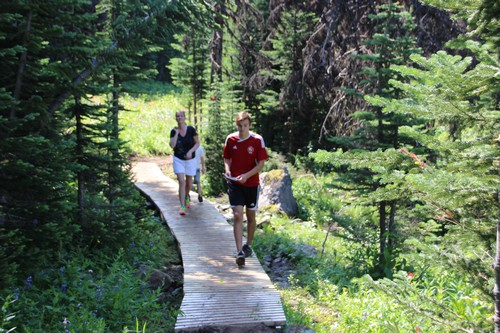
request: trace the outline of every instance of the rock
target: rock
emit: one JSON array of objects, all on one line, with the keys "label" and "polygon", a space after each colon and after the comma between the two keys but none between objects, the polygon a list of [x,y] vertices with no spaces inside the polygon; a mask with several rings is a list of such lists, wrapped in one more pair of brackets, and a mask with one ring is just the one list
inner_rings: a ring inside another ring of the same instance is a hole
[{"label": "rock", "polygon": [[260,175],[261,190],[258,204],[260,208],[266,209],[275,209],[280,212],[282,212],[289,216],[295,216],[298,211],[298,207],[292,191],[292,181],[287,169],[286,167],[282,169],[277,169],[266,172]]},{"label": "rock", "polygon": [[149,267],[141,264],[142,265],[138,265],[138,271],[139,269],[138,275],[146,279],[147,277],[148,285],[151,289],[156,289],[160,288],[163,290],[169,289],[173,282],[172,278],[166,273],[160,270]]}]

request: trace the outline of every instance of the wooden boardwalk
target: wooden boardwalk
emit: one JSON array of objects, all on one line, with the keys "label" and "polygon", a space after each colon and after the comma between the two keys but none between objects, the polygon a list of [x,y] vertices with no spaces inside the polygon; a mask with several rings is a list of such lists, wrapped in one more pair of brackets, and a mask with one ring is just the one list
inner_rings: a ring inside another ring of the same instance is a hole
[{"label": "wooden boardwalk", "polygon": [[284,325],[286,321],[279,294],[264,271],[255,255],[247,258],[245,267],[239,269],[235,262],[235,245],[232,227],[210,202],[197,203],[197,195],[190,195],[194,200],[186,216],[179,216],[178,186],[177,182],[166,176],[155,163],[139,162],[133,166],[136,187],[155,203],[179,244],[184,268],[184,296],[181,306],[181,313],[176,320],[175,332],[184,332],[197,331],[204,327],[258,326],[258,325],[277,326]]}]

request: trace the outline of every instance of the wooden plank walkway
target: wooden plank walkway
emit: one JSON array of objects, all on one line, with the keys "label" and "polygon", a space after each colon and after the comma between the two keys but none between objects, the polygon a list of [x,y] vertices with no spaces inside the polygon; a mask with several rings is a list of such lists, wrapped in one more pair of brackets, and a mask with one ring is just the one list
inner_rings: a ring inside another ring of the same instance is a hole
[{"label": "wooden plank walkway", "polygon": [[213,204],[206,200],[202,203],[196,202],[197,195],[191,194],[194,201],[186,216],[179,216],[178,186],[177,182],[166,176],[155,163],[139,162],[133,165],[136,187],[153,201],[179,243],[184,269],[184,296],[181,306],[181,313],[176,320],[175,332],[197,331],[204,327],[221,327],[265,325],[277,327],[285,324],[286,320],[279,295],[255,255],[247,258],[245,267],[240,268],[236,265],[234,255],[235,249],[233,228],[217,210]]}]

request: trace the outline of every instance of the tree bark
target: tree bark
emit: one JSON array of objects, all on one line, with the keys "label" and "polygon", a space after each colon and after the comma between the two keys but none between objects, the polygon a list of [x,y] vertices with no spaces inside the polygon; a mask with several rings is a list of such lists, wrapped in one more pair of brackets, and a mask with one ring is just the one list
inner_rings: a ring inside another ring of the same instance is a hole
[{"label": "tree bark", "polygon": [[[494,323],[495,325],[495,333],[500,333],[500,160],[498,160],[498,170],[499,188],[497,192],[498,212],[498,216],[496,236],[496,252],[495,261],[493,265],[494,270],[495,274],[495,281],[493,293],[495,305]],[[500,149],[500,135],[496,140]]]},{"label": "tree bark", "polygon": [[[219,29],[213,32],[213,37],[211,43],[211,48],[210,52],[211,64],[210,83],[214,84],[216,76],[219,81],[222,81],[222,62],[223,40],[223,33],[222,29]],[[215,20],[217,24],[221,27],[225,24],[224,23],[223,14],[226,14],[225,1],[221,1],[220,4],[215,4],[216,13]]]}]

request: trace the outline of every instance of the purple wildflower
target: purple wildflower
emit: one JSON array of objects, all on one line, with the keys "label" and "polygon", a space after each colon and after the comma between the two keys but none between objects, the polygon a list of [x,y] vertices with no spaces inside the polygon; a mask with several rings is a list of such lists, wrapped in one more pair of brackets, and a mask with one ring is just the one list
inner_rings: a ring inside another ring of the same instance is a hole
[{"label": "purple wildflower", "polygon": [[32,276],[28,276],[28,277],[25,281],[25,286],[26,288],[30,288],[32,285],[33,280]]}]

